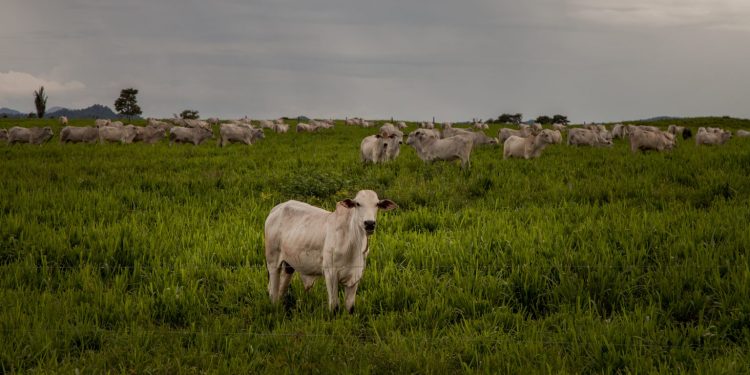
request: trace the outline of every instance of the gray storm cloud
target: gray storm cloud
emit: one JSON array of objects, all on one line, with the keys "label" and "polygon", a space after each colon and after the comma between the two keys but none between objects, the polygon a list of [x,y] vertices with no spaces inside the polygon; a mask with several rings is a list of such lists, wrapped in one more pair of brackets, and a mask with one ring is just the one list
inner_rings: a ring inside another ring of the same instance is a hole
[{"label": "gray storm cloud", "polygon": [[[730,115],[750,118],[747,102],[750,92],[750,50],[744,47],[749,32],[742,21],[750,15],[750,6],[735,0],[644,1],[594,0],[543,1],[377,1],[218,1],[10,0],[0,15],[0,50],[4,51],[0,73],[25,74],[28,81],[60,83],[49,91],[50,105],[81,106],[99,103],[111,106],[123,87],[139,88],[139,101],[147,116],[167,116],[187,108],[197,109],[205,116],[260,118],[302,114],[318,117],[362,116],[371,118],[438,119],[454,121],[476,117],[496,116],[503,112],[521,112],[528,116],[562,113],[577,121],[612,121],[663,115]],[[33,106],[30,95],[12,94],[0,87],[0,105],[29,111]]]}]

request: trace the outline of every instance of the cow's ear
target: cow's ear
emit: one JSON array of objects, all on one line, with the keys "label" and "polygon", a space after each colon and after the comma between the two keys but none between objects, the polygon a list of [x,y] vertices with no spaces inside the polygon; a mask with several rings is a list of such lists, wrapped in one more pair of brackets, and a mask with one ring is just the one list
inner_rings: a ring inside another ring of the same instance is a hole
[{"label": "cow's ear", "polygon": [[343,205],[347,208],[352,208],[356,207],[357,203],[354,200],[350,199],[346,199],[340,202],[339,203]]},{"label": "cow's ear", "polygon": [[398,207],[393,201],[386,199],[382,200],[380,200],[377,205],[379,208],[386,211],[398,208]]}]

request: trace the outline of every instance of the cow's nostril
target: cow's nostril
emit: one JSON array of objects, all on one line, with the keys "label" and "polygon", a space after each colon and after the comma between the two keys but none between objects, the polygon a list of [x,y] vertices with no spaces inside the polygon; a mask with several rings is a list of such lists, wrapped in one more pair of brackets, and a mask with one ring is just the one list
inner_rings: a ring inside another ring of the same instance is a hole
[{"label": "cow's nostril", "polygon": [[374,229],[376,224],[375,221],[371,221],[369,220],[364,222],[364,227],[367,229]]}]

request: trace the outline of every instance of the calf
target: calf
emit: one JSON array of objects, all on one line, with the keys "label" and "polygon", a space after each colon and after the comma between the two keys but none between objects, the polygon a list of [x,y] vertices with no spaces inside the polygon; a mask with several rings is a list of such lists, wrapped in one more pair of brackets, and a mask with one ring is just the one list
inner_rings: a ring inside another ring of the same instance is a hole
[{"label": "calf", "polygon": [[376,216],[378,209],[389,210],[397,208],[396,204],[388,199],[380,200],[375,192],[370,190],[362,190],[357,193],[355,199],[346,199],[337,203],[335,211],[331,212],[302,202],[292,200],[279,204],[272,209],[265,222],[265,257],[269,277],[268,292],[272,302],[277,303],[286,292],[294,272],[299,272],[306,291],[310,289],[317,278],[324,277],[328,295],[328,304],[331,311],[337,310],[339,305],[338,288],[340,283],[345,286],[345,306],[349,313],[353,313],[357,288],[363,274],[369,250],[368,241],[376,226]]}]

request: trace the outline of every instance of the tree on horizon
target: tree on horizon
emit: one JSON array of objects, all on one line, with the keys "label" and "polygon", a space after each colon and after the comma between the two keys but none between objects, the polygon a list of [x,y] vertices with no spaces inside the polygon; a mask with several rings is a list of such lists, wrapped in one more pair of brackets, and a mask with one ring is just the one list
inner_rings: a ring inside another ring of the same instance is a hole
[{"label": "tree on horizon", "polygon": [[183,119],[198,119],[199,117],[199,111],[195,110],[186,109],[181,112],[179,116]]},{"label": "tree on horizon", "polygon": [[138,94],[138,90],[133,88],[128,88],[122,90],[119,98],[115,101],[114,105],[116,111],[122,115],[126,116],[130,122],[131,117],[141,115],[142,113],[140,106],[137,104],[137,100],[136,95]]},{"label": "tree on horizon", "polygon": [[39,90],[34,92],[34,101],[36,109],[37,118],[43,118],[45,113],[47,100],[48,98],[44,92],[44,88],[42,85]]}]

